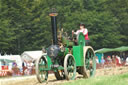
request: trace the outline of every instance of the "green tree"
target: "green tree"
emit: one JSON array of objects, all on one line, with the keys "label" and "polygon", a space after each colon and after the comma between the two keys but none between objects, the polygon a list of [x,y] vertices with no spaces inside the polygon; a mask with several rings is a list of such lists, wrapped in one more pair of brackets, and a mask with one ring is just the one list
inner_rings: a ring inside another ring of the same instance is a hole
[{"label": "green tree", "polygon": [[64,32],[65,30],[71,37],[71,30],[75,30],[79,29],[79,28],[78,24],[81,22],[85,23],[85,24],[89,31],[89,36],[91,40],[90,45],[91,45],[96,49],[102,48],[105,47],[116,47],[124,45],[127,45],[128,40],[127,35],[128,37],[128,31],[127,27],[128,23],[128,1],[126,0],[115,0],[117,1],[109,0],[0,0],[0,52],[2,51],[15,54],[19,54],[27,50],[38,50],[42,48],[43,47],[48,47],[52,42],[52,35],[50,18],[49,13],[51,8],[56,8],[58,13],[59,14],[57,18],[58,24],[58,28],[64,28]]}]

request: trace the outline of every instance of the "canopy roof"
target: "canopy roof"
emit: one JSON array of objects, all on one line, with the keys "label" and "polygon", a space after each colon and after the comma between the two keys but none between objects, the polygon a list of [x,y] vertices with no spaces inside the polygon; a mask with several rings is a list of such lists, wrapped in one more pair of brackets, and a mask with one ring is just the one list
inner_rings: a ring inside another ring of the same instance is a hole
[{"label": "canopy roof", "polygon": [[22,63],[20,55],[3,55],[5,56],[0,56],[0,62],[4,61],[5,63],[9,63],[16,62],[18,67],[22,67]]},{"label": "canopy roof", "polygon": [[40,50],[36,50],[38,51],[24,51],[21,56],[21,58],[22,60],[27,62],[31,61],[35,61],[36,59],[44,54],[46,53],[44,53]]},{"label": "canopy roof", "polygon": [[121,46],[123,47],[113,48],[104,48],[97,50],[95,50],[95,53],[101,53],[114,52],[119,52],[128,51],[128,46]]},{"label": "canopy roof", "polygon": [[9,63],[14,62],[14,60],[4,59],[0,59],[0,61],[5,61],[3,62]]}]

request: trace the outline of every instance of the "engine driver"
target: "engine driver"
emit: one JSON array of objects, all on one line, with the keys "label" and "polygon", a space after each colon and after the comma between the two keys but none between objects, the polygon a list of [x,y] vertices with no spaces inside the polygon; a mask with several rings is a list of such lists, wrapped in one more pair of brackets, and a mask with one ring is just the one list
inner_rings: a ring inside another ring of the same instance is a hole
[{"label": "engine driver", "polygon": [[75,32],[73,31],[75,30],[72,30],[72,34],[78,35],[77,36],[78,38],[79,33],[83,33],[83,34],[85,37],[86,45],[88,45],[89,40],[90,42],[88,35],[88,31],[86,27],[85,29],[85,24],[84,23],[80,23],[80,25],[79,23],[80,29]]}]

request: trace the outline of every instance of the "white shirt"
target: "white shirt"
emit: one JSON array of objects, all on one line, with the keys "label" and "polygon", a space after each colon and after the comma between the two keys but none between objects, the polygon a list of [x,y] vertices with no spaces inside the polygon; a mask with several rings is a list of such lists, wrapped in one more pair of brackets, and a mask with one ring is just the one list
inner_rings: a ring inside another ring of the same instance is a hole
[{"label": "white shirt", "polygon": [[128,65],[128,58],[127,56],[125,65]]},{"label": "white shirt", "polygon": [[119,64],[121,64],[121,60],[119,56],[117,56],[118,61],[119,59]]},{"label": "white shirt", "polygon": [[73,33],[77,35],[81,32],[85,35],[89,32],[88,31],[85,27],[85,29],[78,30],[75,32]]},{"label": "white shirt", "polygon": [[96,59],[96,63],[99,63],[99,61],[100,60]]}]

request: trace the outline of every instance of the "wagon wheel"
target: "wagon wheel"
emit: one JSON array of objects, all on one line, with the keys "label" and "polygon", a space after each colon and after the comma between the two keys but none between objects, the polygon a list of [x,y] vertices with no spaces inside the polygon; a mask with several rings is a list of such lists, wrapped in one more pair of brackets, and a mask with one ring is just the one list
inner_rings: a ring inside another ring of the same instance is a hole
[{"label": "wagon wheel", "polygon": [[64,71],[60,70],[61,71],[56,70],[58,71],[54,72],[54,74],[57,80],[61,80],[65,79]]},{"label": "wagon wheel", "polygon": [[36,60],[36,74],[37,78],[40,83],[47,81],[48,75],[48,71],[42,69],[46,69],[48,66],[46,58],[43,56],[42,56],[40,57]]},{"label": "wagon wheel", "polygon": [[75,79],[76,73],[76,63],[74,58],[73,55],[69,54],[68,53],[65,57],[64,62],[64,70],[65,76],[67,80],[71,80]]},{"label": "wagon wheel", "polygon": [[93,48],[90,46],[85,46],[84,49],[84,62],[83,73],[83,77],[87,78],[93,76],[94,76],[96,69],[96,65],[95,54]]}]

